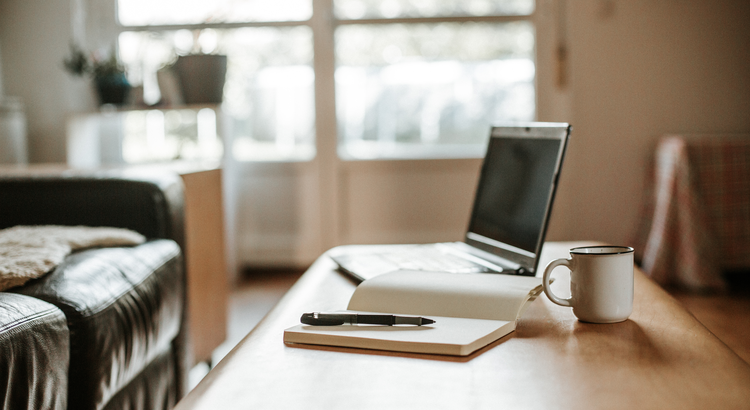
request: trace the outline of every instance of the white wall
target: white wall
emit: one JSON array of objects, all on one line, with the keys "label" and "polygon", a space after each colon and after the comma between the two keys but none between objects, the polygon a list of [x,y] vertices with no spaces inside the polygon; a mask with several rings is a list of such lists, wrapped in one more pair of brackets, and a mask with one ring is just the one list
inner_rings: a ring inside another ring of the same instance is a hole
[{"label": "white wall", "polygon": [[72,78],[64,71],[62,63],[69,50],[71,35],[71,0],[1,0],[0,5],[0,61],[4,94],[20,97],[25,104],[28,127],[30,162],[60,162],[65,160],[65,120],[70,113],[94,109],[92,92],[87,81]]},{"label": "white wall", "polygon": [[3,81],[2,62],[2,39],[0,36],[0,98],[1,100],[4,95]]},{"label": "white wall", "polygon": [[750,128],[750,2],[738,0],[661,0],[582,0],[569,2],[569,32],[571,56],[572,121],[574,128],[556,212],[563,224],[553,237],[563,239],[594,239],[626,244],[636,225],[647,165],[658,137],[666,133],[709,133],[748,132]]}]

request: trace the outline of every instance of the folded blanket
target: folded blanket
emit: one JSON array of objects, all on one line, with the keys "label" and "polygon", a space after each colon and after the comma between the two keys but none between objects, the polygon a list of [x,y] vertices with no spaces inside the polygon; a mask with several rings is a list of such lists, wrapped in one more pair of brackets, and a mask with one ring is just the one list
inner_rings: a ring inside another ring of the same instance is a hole
[{"label": "folded blanket", "polygon": [[136,232],[125,229],[104,227],[66,226],[50,226],[18,226],[6,229],[0,230],[0,291],[13,287],[22,285],[31,279],[37,278],[50,271],[60,264],[67,255],[74,251],[94,247],[110,247],[138,245],[145,241],[145,237]]}]

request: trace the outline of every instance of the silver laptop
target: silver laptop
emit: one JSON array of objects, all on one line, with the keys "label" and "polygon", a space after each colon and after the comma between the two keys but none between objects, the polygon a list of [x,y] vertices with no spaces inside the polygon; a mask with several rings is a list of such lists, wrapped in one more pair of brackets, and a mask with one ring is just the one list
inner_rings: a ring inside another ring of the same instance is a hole
[{"label": "silver laptop", "polygon": [[342,271],[359,280],[365,280],[377,275],[401,269],[465,273],[504,273],[533,276],[536,272],[571,127],[566,123],[541,123],[535,122],[493,126],[479,179],[468,229],[462,242],[456,242],[410,245],[366,246],[353,253],[345,247],[332,249],[329,254]]}]

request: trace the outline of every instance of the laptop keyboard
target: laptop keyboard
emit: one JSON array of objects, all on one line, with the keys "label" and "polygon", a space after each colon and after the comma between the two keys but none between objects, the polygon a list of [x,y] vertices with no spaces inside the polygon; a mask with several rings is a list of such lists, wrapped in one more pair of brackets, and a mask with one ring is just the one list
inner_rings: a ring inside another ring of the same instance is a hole
[{"label": "laptop keyboard", "polygon": [[[457,273],[495,272],[492,269],[450,253],[442,252],[433,246],[416,246],[406,248],[402,250],[377,254],[384,265],[392,264],[393,269],[433,271]],[[369,263],[378,263],[370,259]]]}]

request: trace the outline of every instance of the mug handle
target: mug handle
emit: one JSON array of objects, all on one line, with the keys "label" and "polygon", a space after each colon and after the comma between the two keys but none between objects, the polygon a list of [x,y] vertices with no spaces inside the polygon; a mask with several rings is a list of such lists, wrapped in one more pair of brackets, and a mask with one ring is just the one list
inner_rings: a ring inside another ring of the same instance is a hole
[{"label": "mug handle", "polygon": [[568,307],[572,307],[571,298],[565,299],[555,296],[552,292],[550,288],[550,277],[552,272],[555,267],[560,266],[565,266],[572,271],[571,265],[572,261],[571,259],[556,259],[548,264],[544,271],[543,280],[543,288],[544,292],[552,302],[559,305]]}]

